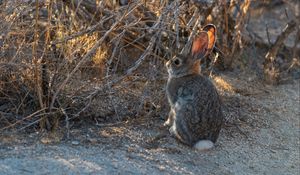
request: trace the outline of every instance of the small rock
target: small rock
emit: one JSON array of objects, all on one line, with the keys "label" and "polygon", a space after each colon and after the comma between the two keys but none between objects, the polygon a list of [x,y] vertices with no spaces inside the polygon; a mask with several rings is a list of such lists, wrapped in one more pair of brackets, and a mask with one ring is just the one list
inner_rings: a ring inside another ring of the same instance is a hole
[{"label": "small rock", "polygon": [[88,141],[93,144],[96,144],[97,143],[97,139],[92,138],[88,138]]},{"label": "small rock", "polygon": [[79,141],[72,141],[72,143],[71,141],[72,145],[79,145]]}]

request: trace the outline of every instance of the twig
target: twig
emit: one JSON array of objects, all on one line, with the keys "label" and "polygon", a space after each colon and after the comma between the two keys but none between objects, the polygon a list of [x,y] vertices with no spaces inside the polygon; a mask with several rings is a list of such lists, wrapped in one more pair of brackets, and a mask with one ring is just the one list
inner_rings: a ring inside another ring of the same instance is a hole
[{"label": "twig", "polygon": [[175,20],[175,24],[176,38],[176,49],[178,49],[180,45],[179,42],[179,23],[178,19],[179,19],[178,17],[180,12],[179,9],[180,11],[179,6],[179,1],[177,0],[175,2],[175,9],[176,9],[174,13]]},{"label": "twig", "polygon": [[287,10],[287,8],[285,8],[285,13],[287,20],[289,20],[289,16]]},{"label": "twig", "polygon": [[296,26],[296,22],[292,20],[292,21],[289,22],[283,30],[283,31],[277,38],[275,42],[272,46],[268,53],[267,53],[265,57],[267,61],[269,61],[273,62],[277,54],[279,49],[282,45],[282,44],[288,36],[290,33],[294,31]]},{"label": "twig", "polygon": [[0,129],[0,131],[6,130],[7,129],[13,127],[18,124],[25,120],[29,119],[37,115],[37,114],[42,112],[46,110],[48,108],[43,108],[31,114],[26,117],[22,118],[24,119],[19,120],[14,123],[10,125]]},{"label": "twig", "polygon": [[[237,47],[240,42],[240,45],[238,46],[242,47],[241,42],[242,37],[241,34],[243,28],[245,23],[245,18],[251,4],[251,0],[245,0],[241,7],[242,10],[241,11],[237,21],[238,21],[235,27],[236,34],[235,32],[236,37],[233,42],[232,48],[231,51],[231,57],[234,54]],[[231,60],[230,66],[231,64],[233,60]]]},{"label": "twig", "polygon": [[272,44],[270,38],[269,31],[268,24],[266,24],[266,31],[268,42],[269,46],[270,45]]},{"label": "twig", "polygon": [[39,61],[37,57],[37,47],[39,39],[38,30],[39,11],[39,0],[36,0],[36,5],[35,3],[36,11],[35,16],[34,33],[34,42],[32,46],[32,53],[34,65],[35,87],[36,89],[39,102],[40,108],[44,108],[44,104],[42,98],[42,92],[40,78],[40,65]]},{"label": "twig", "polygon": [[[293,50],[293,58],[296,59],[297,59],[297,50],[298,50],[297,46],[300,42],[300,27],[298,27],[297,32],[294,43]],[[299,56],[298,54],[298,58],[299,60]]]},{"label": "twig", "polygon": [[296,26],[296,22],[292,20],[286,26],[281,34],[281,35],[278,36],[275,42],[272,46],[268,53],[266,54],[264,64],[264,73],[266,82],[272,84],[277,84],[279,80],[279,74],[280,76],[279,70],[276,66],[275,68],[275,62],[276,56],[283,43],[290,33],[294,30]]}]

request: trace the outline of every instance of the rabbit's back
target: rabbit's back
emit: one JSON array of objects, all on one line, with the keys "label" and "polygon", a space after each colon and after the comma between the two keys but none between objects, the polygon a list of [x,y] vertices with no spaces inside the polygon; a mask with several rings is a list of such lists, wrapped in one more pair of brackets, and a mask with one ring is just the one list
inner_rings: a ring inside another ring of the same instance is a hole
[{"label": "rabbit's back", "polygon": [[213,84],[208,78],[204,77],[199,74],[194,74],[179,78],[169,79],[167,86],[167,94],[171,107],[179,114],[175,114],[175,125],[181,129],[180,127],[186,127],[186,131],[185,134],[190,140],[188,144],[192,145],[201,140],[206,139],[210,140],[214,142],[217,140],[223,121],[223,115],[221,107],[221,102],[218,94]]}]

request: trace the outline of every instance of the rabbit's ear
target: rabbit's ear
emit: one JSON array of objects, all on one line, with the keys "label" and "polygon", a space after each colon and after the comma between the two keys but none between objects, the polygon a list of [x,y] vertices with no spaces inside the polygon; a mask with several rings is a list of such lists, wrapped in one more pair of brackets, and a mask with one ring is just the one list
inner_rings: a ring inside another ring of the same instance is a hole
[{"label": "rabbit's ear", "polygon": [[209,41],[208,37],[208,33],[203,31],[201,31],[198,36],[194,39],[191,52],[193,59],[198,59],[202,58],[206,55],[208,47]]},{"label": "rabbit's ear", "polygon": [[216,40],[216,28],[213,24],[210,24],[206,25],[203,29],[203,31],[206,31],[208,35],[208,47],[206,55],[207,54],[208,54],[213,50]]}]

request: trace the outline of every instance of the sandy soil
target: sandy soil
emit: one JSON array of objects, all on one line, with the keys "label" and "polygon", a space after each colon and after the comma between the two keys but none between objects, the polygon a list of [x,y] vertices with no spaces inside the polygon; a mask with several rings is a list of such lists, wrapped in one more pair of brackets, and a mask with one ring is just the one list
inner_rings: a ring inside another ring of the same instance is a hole
[{"label": "sandy soil", "polygon": [[[90,123],[83,123],[81,127],[70,130],[70,139],[66,139],[58,135],[50,137],[39,133],[24,135],[5,133],[0,134],[0,174],[223,174],[234,174],[238,175],[249,174],[264,174],[277,175],[288,174],[293,175],[300,174],[300,148],[299,144],[300,108],[299,81],[295,81],[288,84],[280,85],[275,87],[264,85],[248,75],[238,79],[231,73],[215,78],[215,82],[222,96],[228,121],[222,132],[215,148],[206,152],[199,152],[176,142],[173,138],[168,136],[167,129],[161,126],[164,121],[160,118],[142,118],[120,123],[97,125]],[[53,138],[59,138],[56,143]]]}]

